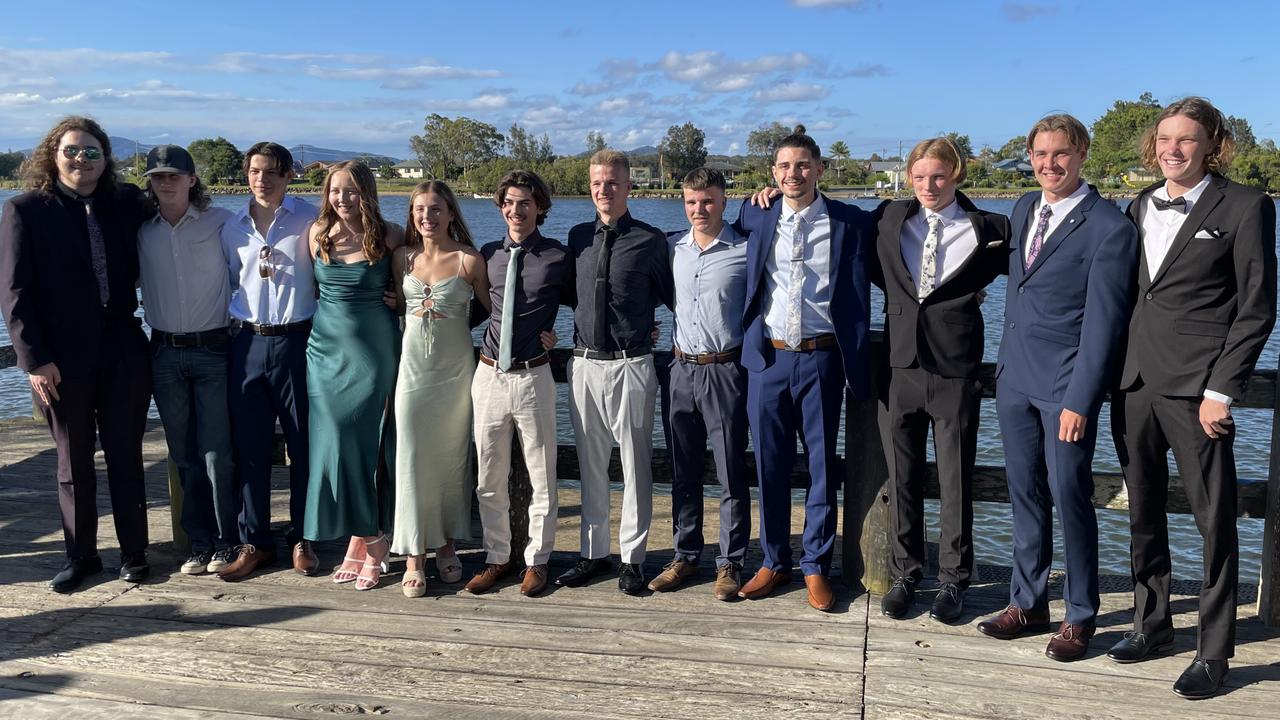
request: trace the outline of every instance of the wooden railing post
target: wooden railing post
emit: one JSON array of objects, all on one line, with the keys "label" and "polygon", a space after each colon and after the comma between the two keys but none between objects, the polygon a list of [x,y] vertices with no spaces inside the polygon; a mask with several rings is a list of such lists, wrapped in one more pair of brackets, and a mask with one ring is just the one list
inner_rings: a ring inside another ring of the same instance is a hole
[{"label": "wooden railing post", "polygon": [[[843,543],[843,576],[847,584],[856,591],[864,590],[875,593],[886,593],[891,583],[890,561],[888,475],[877,422],[877,400],[873,397],[861,400],[848,396],[846,400],[845,435],[845,463]],[[871,380],[872,396],[877,383],[877,375],[886,351],[880,333],[873,333],[871,345]]]},{"label": "wooden railing post", "polygon": [[1279,380],[1275,385],[1275,400],[1273,404],[1272,428],[1269,463],[1267,496],[1264,525],[1263,551],[1261,561],[1257,608],[1258,617],[1269,627],[1280,627],[1280,451],[1280,384]]}]

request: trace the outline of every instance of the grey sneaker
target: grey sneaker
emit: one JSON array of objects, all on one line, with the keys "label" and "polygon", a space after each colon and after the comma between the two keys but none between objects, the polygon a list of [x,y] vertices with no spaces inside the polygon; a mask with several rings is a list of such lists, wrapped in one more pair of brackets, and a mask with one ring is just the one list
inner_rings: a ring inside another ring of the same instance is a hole
[{"label": "grey sneaker", "polygon": [[212,554],[207,565],[207,571],[211,573],[215,573],[226,567],[234,558],[234,553],[231,547],[215,550]]},{"label": "grey sneaker", "polygon": [[193,552],[183,564],[180,569],[180,573],[188,575],[199,575],[208,572],[212,554],[208,552]]}]

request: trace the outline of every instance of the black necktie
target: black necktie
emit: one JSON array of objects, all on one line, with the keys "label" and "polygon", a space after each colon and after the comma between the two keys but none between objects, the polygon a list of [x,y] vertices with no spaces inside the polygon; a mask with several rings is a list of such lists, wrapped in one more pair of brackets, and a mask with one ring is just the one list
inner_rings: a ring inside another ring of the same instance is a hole
[{"label": "black necktie", "polygon": [[611,228],[605,227],[603,239],[598,253],[594,293],[595,305],[594,339],[598,350],[608,350],[608,288],[609,262],[612,244],[615,237],[615,231]]},{"label": "black necktie", "polygon": [[1185,197],[1180,197],[1170,200],[1163,200],[1156,196],[1152,195],[1152,199],[1154,206],[1157,210],[1166,210],[1172,208],[1176,208],[1181,212],[1185,212],[1187,204]]}]

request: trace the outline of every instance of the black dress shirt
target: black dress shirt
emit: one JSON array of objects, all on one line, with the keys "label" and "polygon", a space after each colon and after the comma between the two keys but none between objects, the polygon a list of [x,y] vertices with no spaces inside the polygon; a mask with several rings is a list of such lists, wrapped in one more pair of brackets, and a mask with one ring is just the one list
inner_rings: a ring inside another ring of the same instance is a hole
[{"label": "black dress shirt", "polygon": [[[515,318],[512,334],[512,362],[523,362],[537,357],[545,353],[540,338],[540,332],[552,330],[560,304],[573,305],[572,264],[565,246],[557,240],[546,238],[536,231],[522,242],[525,252],[518,258],[519,276],[514,308]],[[489,279],[491,304],[490,322],[482,342],[482,354],[496,360],[499,354],[504,293],[512,243],[508,236],[501,240],[488,243],[481,249]]]},{"label": "black dress shirt", "polygon": [[[673,307],[674,288],[665,233],[625,213],[612,228],[598,220],[577,225],[570,230],[568,243],[576,268],[575,346],[599,351],[650,350],[655,308],[661,303]],[[601,253],[607,238],[609,249],[605,267],[607,277],[603,289],[604,306],[600,307],[597,298],[597,274],[601,266]],[[606,331],[601,338],[596,328],[602,312]]]}]

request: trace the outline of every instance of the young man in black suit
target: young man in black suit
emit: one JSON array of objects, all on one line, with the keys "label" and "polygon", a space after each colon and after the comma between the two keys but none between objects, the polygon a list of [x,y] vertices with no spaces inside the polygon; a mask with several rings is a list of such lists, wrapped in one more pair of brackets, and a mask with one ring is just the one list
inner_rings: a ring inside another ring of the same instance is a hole
[{"label": "young man in black suit", "polygon": [[1166,180],[1144,189],[1127,210],[1140,230],[1138,291],[1120,385],[1112,406],[1113,432],[1130,500],[1132,568],[1135,587],[1135,629],[1107,653],[1116,663],[1136,662],[1173,646],[1173,624],[1168,602],[1171,569],[1165,508],[1169,484],[1167,454],[1172,448],[1204,545],[1197,655],[1172,689],[1185,698],[1208,697],[1219,690],[1233,655],[1238,571],[1237,482],[1233,451],[1234,427],[1230,404],[1239,400],[1276,319],[1275,203],[1260,191],[1228,181],[1221,173],[1229,166],[1235,144],[1221,112],[1203,98],[1189,97],[1168,105],[1143,138],[1142,155],[1146,167],[1161,170]]},{"label": "young man in black suit", "polygon": [[923,508],[927,435],[932,424],[941,494],[938,589],[929,615],[938,621],[955,622],[963,613],[963,596],[973,569],[971,484],[975,461],[981,386],[976,378],[984,349],[984,325],[980,304],[985,287],[1008,268],[1009,219],[1001,215],[978,210],[957,188],[967,174],[964,162],[953,143],[944,137],[919,142],[906,159],[915,198],[884,202],[877,211],[877,263],[873,268],[873,280],[885,293],[885,331],[889,352],[887,372],[882,372],[878,388],[880,429],[890,481],[894,584],[882,600],[882,613],[900,619],[908,613],[926,559]]},{"label": "young man in black suit", "polygon": [[0,221],[0,306],[21,368],[27,372],[38,406],[45,418],[58,451],[58,491],[68,562],[49,584],[52,591],[69,592],[103,568],[97,549],[95,441],[101,444],[107,464],[112,508],[121,554],[120,579],[137,583],[150,573],[145,552],[148,541],[141,445],[150,395],[150,366],[145,337],[135,313],[139,264],[136,239],[143,217],[143,195],[137,187],[116,182],[109,137],[95,121],[76,116],[64,118],[43,139],[24,168],[29,191],[6,202]]}]

